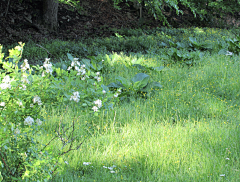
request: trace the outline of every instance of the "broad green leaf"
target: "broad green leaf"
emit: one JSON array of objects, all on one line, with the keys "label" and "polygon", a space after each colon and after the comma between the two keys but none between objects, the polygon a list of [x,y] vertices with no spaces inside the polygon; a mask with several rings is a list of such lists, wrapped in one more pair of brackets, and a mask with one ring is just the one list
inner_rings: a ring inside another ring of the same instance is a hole
[{"label": "broad green leaf", "polygon": [[68,59],[72,61],[73,61],[74,58],[73,57],[71,54],[67,53]]},{"label": "broad green leaf", "polygon": [[197,42],[196,38],[190,37],[189,38],[190,42],[194,44],[197,44]]},{"label": "broad green leaf", "polygon": [[146,86],[150,78],[150,76],[144,73],[139,73],[135,75],[132,79],[133,83],[134,83],[133,87],[135,88],[133,89],[139,90]]},{"label": "broad green leaf", "polygon": [[128,80],[120,76],[116,77],[116,81],[117,79],[120,83],[121,82],[122,85],[127,88],[131,86],[131,82]]}]

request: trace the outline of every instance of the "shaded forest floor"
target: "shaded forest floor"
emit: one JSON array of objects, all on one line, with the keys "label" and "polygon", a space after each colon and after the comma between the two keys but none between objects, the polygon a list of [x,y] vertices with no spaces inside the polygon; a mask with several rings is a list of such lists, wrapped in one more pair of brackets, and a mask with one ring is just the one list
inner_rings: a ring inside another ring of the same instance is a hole
[{"label": "shaded forest floor", "polygon": [[[59,24],[59,28],[58,32],[50,32],[41,25],[41,14],[42,4],[41,0],[29,1],[31,0],[25,0],[21,2],[18,0],[12,0],[8,6],[8,0],[3,0],[0,5],[0,44],[10,44],[20,42],[26,42],[33,39],[35,42],[39,42],[43,40],[50,40],[54,39],[65,40],[77,40],[90,37],[105,37],[114,35],[114,29],[127,28],[133,28],[131,29],[140,28],[149,29],[163,26],[161,21],[154,19],[151,15],[150,16],[144,8],[143,13],[143,19],[139,19],[139,10],[134,9],[132,6],[127,6],[126,3],[121,3],[120,6],[121,10],[114,9],[112,2],[106,2],[103,0],[85,0],[80,2],[75,6],[60,3],[58,15]],[[163,13],[167,16],[171,26],[175,28],[181,27],[198,26],[207,26],[207,22],[201,22],[193,17],[192,13],[188,9],[184,9],[184,15],[177,16],[174,12],[172,14],[167,10]],[[230,17],[228,20],[228,24],[233,24],[238,27],[240,23],[236,21],[236,19]],[[215,24],[211,26],[217,27],[220,25]]]}]

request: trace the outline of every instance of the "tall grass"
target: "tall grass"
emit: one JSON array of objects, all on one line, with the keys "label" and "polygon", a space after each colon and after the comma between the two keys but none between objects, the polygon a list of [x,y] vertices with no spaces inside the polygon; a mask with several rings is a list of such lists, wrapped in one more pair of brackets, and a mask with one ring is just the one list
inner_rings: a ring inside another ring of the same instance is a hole
[{"label": "tall grass", "polygon": [[[164,87],[148,99],[131,97],[127,100],[121,102],[112,110],[104,111],[97,117],[84,114],[76,108],[69,106],[67,111],[65,111],[66,106],[62,106],[62,109],[48,108],[42,111],[46,119],[45,130],[41,135],[43,143],[51,137],[51,132],[60,120],[68,125],[73,119],[77,120],[77,135],[81,135],[83,144],[79,150],[71,152],[65,159],[67,163],[63,172],[55,176],[54,181],[185,181],[240,181],[240,98],[239,100],[240,86],[239,56],[231,57],[216,55],[206,55],[199,63],[192,67],[177,65],[171,65],[161,72],[147,72],[155,81],[159,81]],[[123,55],[115,62],[111,62],[113,66],[112,70],[105,73],[104,82],[109,83],[118,75],[128,78],[140,70],[124,67],[127,57]],[[149,57],[145,56],[145,63],[151,65],[163,65],[157,57]],[[91,162],[91,165],[83,165],[83,162]],[[114,167],[111,170],[104,167]],[[57,148],[58,143],[54,146]]]}]

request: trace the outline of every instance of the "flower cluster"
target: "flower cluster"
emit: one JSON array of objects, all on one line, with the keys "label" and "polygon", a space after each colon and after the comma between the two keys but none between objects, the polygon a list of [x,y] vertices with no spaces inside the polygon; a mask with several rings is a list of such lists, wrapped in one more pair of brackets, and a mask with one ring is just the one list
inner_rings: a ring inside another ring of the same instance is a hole
[{"label": "flower cluster", "polygon": [[[80,62],[77,60],[80,58],[74,58],[71,64],[71,66],[69,66],[67,70],[71,70],[74,66],[74,69],[78,72],[77,75],[85,75],[86,74],[85,65],[83,64],[84,65],[80,65]],[[86,77],[83,77],[83,81],[85,78]]]},{"label": "flower cluster", "polygon": [[11,83],[10,85],[11,81],[11,80],[9,76],[7,74],[3,79],[1,84],[0,85],[1,89],[4,89],[2,90],[9,88],[7,89],[11,89]]},{"label": "flower cluster", "polygon": [[30,67],[28,63],[28,60],[26,59],[24,59],[24,63],[21,65],[21,69],[24,73],[27,69],[30,69]]},{"label": "flower cluster", "polygon": [[71,100],[76,101],[74,102],[79,102],[80,99],[78,98],[80,98],[78,90],[77,92],[73,92],[73,94],[70,99]]},{"label": "flower cluster", "polygon": [[42,77],[46,76],[45,75],[45,72],[48,73],[52,74],[53,70],[52,68],[52,64],[50,62],[50,58],[46,58],[44,64],[42,65],[44,66],[39,68],[43,68],[44,67],[46,69],[44,73],[44,70],[42,73]]},{"label": "flower cluster", "polygon": [[100,72],[97,72],[95,77],[94,77],[99,83],[101,81],[101,77],[98,76],[100,76]]},{"label": "flower cluster", "polygon": [[29,116],[24,120],[24,125],[29,125],[30,126],[34,123],[34,119]]},{"label": "flower cluster", "polygon": [[[28,116],[24,121],[24,125],[26,125],[30,126],[34,123],[34,119],[32,117]],[[38,124],[40,126],[42,123],[43,122],[39,119],[36,119],[37,126]]]},{"label": "flower cluster", "polygon": [[118,89],[116,94],[114,94],[114,97],[117,98],[119,94],[120,96],[121,92],[121,89],[122,88]]},{"label": "flower cluster", "polygon": [[106,168],[110,170],[110,173],[115,173],[115,171],[113,169],[117,167],[114,165],[110,167],[103,166],[103,168]]},{"label": "flower cluster", "polygon": [[34,103],[38,103],[38,105],[42,105],[42,103],[40,97],[36,95],[35,97],[34,95],[33,102]]},{"label": "flower cluster", "polygon": [[92,108],[94,112],[98,111],[98,109],[102,107],[102,101],[98,99],[99,100],[94,101],[95,106],[92,107],[94,108]]}]

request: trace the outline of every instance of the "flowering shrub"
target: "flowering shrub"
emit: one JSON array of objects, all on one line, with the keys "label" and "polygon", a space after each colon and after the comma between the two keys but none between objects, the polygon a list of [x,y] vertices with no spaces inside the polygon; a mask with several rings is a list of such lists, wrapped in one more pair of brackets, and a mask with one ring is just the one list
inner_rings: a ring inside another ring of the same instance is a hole
[{"label": "flowering shrub", "polygon": [[[78,149],[81,145],[80,143],[75,149],[70,148],[65,151],[62,146],[62,151],[55,155],[50,146],[52,140],[42,148],[39,142],[36,138],[44,122],[44,118],[40,114],[41,106],[56,103],[76,104],[81,108],[96,115],[99,110],[103,106],[108,107],[113,105],[117,93],[111,93],[106,86],[102,85],[102,78],[99,72],[95,73],[85,68],[85,65],[80,63],[77,58],[71,58],[72,62],[67,71],[54,68],[49,59],[46,59],[42,67],[37,66],[33,67],[38,74],[33,74],[33,70],[26,60],[19,66],[24,44],[20,43],[20,45],[9,51],[9,61],[2,61],[4,56],[1,52],[2,47],[0,47],[0,63],[3,68],[0,73],[0,151],[0,181],[14,181],[18,180],[39,181],[46,181],[51,178],[56,169],[56,164],[60,165],[62,160],[61,156],[69,151]],[[55,131],[56,135],[53,139],[59,138],[65,144],[61,132]],[[57,73],[54,78],[53,72]],[[70,143],[75,140],[71,139]]]}]

